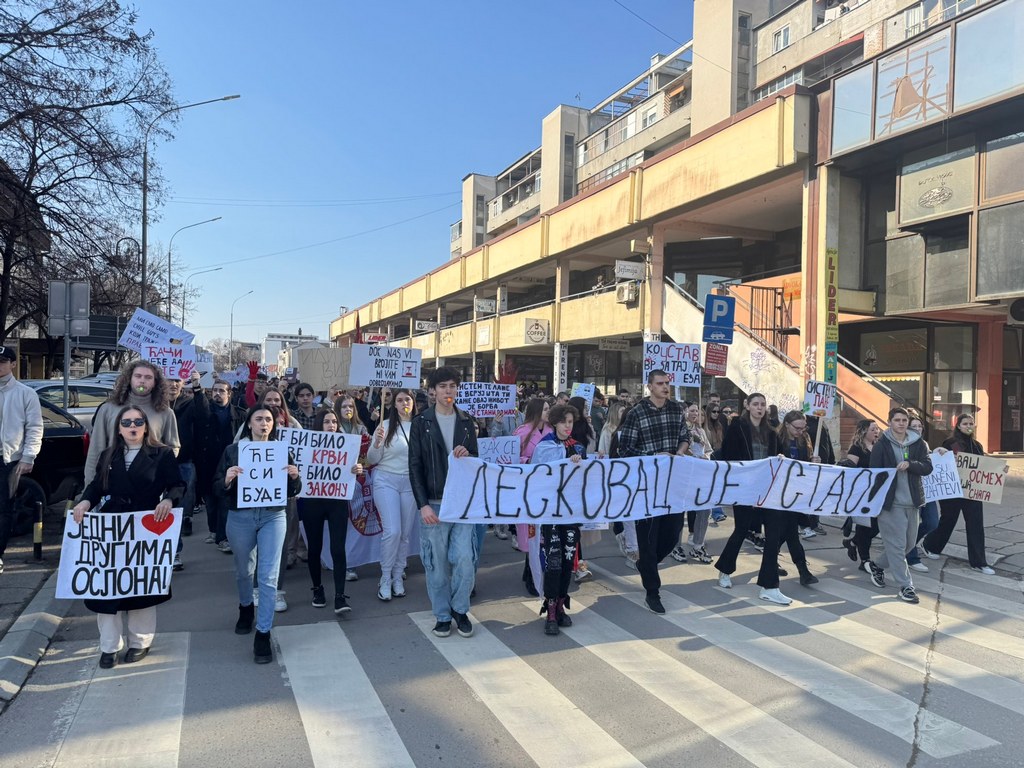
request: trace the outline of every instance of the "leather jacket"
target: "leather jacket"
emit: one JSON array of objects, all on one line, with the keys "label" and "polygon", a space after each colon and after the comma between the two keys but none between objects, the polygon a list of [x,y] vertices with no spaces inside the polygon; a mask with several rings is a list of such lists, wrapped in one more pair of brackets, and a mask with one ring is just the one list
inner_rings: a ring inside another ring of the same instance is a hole
[{"label": "leather jacket", "polygon": [[[409,458],[410,480],[417,507],[421,508],[432,501],[441,499],[447,475],[448,463],[448,451],[435,412],[435,408],[431,407],[412,420],[409,441]],[[463,445],[473,457],[479,455],[474,418],[456,407],[456,420],[454,432],[453,447]]]}]

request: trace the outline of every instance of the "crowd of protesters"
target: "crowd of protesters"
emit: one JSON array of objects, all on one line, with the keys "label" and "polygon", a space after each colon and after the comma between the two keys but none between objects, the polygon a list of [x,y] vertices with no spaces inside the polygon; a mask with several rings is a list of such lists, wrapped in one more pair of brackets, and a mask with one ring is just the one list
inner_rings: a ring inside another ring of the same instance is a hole
[{"label": "crowd of protesters", "polygon": [[[474,635],[469,613],[480,555],[489,528],[500,541],[511,538],[507,527],[445,523],[438,516],[450,460],[478,455],[477,437],[515,436],[522,464],[667,454],[730,461],[748,461],[780,456],[803,462],[894,468],[897,473],[880,514],[843,528],[843,546],[876,587],[885,588],[890,577],[904,602],[918,602],[911,571],[928,571],[920,558],[937,558],[962,513],[966,521],[971,567],[991,575],[985,556],[981,503],[959,499],[926,506],[921,478],[933,470],[921,415],[894,407],[885,426],[863,420],[837,462],[828,430],[800,411],[782,413],[757,392],[732,407],[712,391],[705,404],[675,400],[667,373],[653,370],[646,380],[647,397],[624,389],[609,397],[596,388],[591,402],[562,391],[549,396],[534,384],[518,384],[517,411],[490,420],[475,419],[457,406],[460,373],[446,366],[430,372],[423,391],[334,387],[317,393],[309,384],[269,378],[252,362],[247,380],[233,385],[218,378],[207,391],[196,373],[187,381],[165,382],[158,368],[139,360],[124,369],[109,399],[97,410],[86,468],[86,490],[75,511],[77,520],[113,494],[118,501],[97,511],[152,510],[165,517],[173,505],[183,507],[182,537],[192,535],[194,510],[205,509],[207,542],[234,559],[238,604],[237,634],[254,632],[254,661],[265,664],[274,658],[270,636],[275,613],[287,610],[282,573],[305,560],[314,608],[329,604],[322,576],[326,529],[333,566],[333,611],[341,616],[352,611],[345,583],[359,579],[346,563],[346,540],[351,510],[347,500],[299,499],[299,470],[290,456],[287,504],[240,510],[235,493],[241,443],[274,440],[280,427],[347,433],[361,438],[360,461],[352,469],[361,479],[371,465],[373,498],[381,524],[378,600],[405,597],[410,541],[418,535],[426,592],[435,618],[434,635]],[[664,614],[658,565],[667,557],[716,567],[718,586],[729,590],[743,545],[752,546],[760,559],[757,580],[762,600],[787,606],[793,600],[781,590],[779,550],[785,544],[804,588],[815,583],[801,541],[827,533],[816,517],[736,504],[733,529],[716,560],[707,550],[707,530],[726,519],[724,509],[678,511],[613,526],[612,532],[627,566],[639,572],[649,610]],[[578,525],[541,525],[538,532],[539,558],[532,562],[528,544],[532,526],[517,525],[510,544],[526,554],[522,578],[526,592],[541,598],[546,634],[572,626],[569,586],[594,577],[582,553],[600,540],[601,531],[582,531]],[[88,602],[99,617],[102,667],[114,666],[125,643],[122,621],[127,620],[128,664],[147,655],[155,634],[155,605],[168,598]],[[973,436],[974,418],[963,413],[941,451],[984,453]],[[180,539],[174,569],[185,569]],[[881,538],[881,551],[872,559],[871,542]]]}]

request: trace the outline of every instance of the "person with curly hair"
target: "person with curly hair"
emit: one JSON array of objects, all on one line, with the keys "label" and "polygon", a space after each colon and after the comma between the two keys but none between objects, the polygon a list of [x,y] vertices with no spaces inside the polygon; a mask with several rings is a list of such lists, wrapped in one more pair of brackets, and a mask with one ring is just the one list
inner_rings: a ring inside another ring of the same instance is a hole
[{"label": "person with curly hair", "polygon": [[148,429],[154,440],[170,448],[176,457],[180,447],[180,443],[175,416],[170,404],[163,374],[159,368],[144,360],[136,360],[125,366],[106,401],[99,406],[93,418],[91,437],[84,470],[84,482],[87,487],[95,478],[100,455],[114,440],[117,435],[117,424],[118,414],[123,407],[130,405],[142,411],[147,417]]}]

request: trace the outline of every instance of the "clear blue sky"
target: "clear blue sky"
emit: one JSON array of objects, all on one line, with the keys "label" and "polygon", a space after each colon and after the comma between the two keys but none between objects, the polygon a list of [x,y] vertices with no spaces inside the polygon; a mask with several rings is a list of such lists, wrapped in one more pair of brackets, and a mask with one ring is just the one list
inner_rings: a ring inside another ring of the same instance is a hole
[{"label": "clear blue sky", "polygon": [[185,267],[174,278],[220,263],[247,259],[191,280],[203,290],[197,309],[185,322],[200,343],[229,335],[229,304],[250,289],[256,291],[235,305],[235,338],[258,342],[267,332],[315,333],[324,338],[341,305],[355,307],[447,261],[450,224],[460,219],[460,180],[469,172],[494,174],[540,143],[541,119],[560,103],[593,106],[647,68],[652,53],[667,53],[692,36],[692,0],[621,0],[667,37],[611,0],[537,2],[530,0],[483,5],[477,2],[357,2],[318,0],[293,5],[267,0],[233,3],[179,0],[141,3],[139,28],[155,32],[155,44],[182,104],[240,92],[242,99],[182,111],[174,142],[156,144],[151,154],[168,180],[169,198],[150,226],[151,264],[165,271],[167,241],[177,228],[220,215],[224,220],[179,233],[173,244]]}]

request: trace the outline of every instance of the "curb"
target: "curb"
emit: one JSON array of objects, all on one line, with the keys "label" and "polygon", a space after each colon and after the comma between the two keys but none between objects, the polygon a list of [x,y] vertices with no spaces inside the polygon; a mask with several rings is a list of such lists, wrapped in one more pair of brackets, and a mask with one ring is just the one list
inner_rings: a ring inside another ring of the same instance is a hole
[{"label": "curb", "polygon": [[57,572],[53,572],[0,641],[0,702],[8,702],[16,696],[47,649],[61,622],[69,610],[73,601],[55,599]]}]

